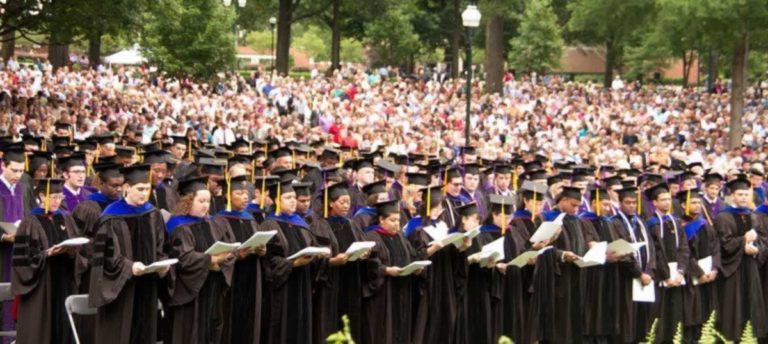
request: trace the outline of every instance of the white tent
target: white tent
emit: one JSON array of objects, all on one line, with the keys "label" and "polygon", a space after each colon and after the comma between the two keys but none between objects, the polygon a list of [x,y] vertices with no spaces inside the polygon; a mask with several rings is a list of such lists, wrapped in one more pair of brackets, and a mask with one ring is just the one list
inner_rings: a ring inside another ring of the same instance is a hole
[{"label": "white tent", "polygon": [[139,50],[138,46],[134,46],[133,48],[125,50],[120,51],[104,58],[104,63],[110,65],[114,64],[121,65],[137,65],[148,61],[144,58]]}]

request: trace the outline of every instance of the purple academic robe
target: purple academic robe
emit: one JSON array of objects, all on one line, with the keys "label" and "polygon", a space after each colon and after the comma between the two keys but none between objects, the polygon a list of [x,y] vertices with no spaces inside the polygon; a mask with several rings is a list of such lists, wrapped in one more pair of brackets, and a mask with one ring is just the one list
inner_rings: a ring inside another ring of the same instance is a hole
[{"label": "purple academic robe", "polygon": [[[2,214],[0,214],[0,221],[13,223],[24,218],[24,200],[22,188],[20,183],[16,184],[12,193],[5,183],[0,182],[0,202],[2,206]],[[2,259],[0,270],[2,274],[0,277],[4,282],[10,281],[12,249],[12,245],[4,243],[0,245],[0,259]],[[7,302],[2,305],[2,330],[13,330],[15,326],[12,317],[11,308],[11,303]],[[3,339],[2,343],[9,343],[10,340]]]},{"label": "purple academic robe", "polygon": [[69,188],[65,187],[63,189],[64,198],[63,209],[64,207],[67,213],[72,213],[79,203],[87,199],[91,192],[84,187],[80,188],[79,192],[76,194],[72,192]]}]

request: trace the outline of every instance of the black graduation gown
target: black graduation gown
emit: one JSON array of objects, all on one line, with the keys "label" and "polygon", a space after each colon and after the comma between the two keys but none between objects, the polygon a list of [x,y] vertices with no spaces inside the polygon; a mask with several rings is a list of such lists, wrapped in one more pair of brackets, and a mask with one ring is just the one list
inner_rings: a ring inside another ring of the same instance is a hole
[{"label": "black graduation gown", "polygon": [[[467,342],[483,344],[496,343],[502,332],[502,292],[503,284],[502,275],[495,266],[490,268],[482,267],[477,264],[470,264],[468,269],[466,307],[467,317]],[[471,246],[467,251],[467,256],[481,251],[482,247],[501,237],[500,229],[495,231],[483,231],[476,237]]]},{"label": "black graduation gown", "polygon": [[386,267],[404,267],[416,259],[415,251],[401,233],[391,234],[383,234],[373,230],[365,233],[366,239],[377,243],[365,265],[365,273],[363,279],[363,307],[364,317],[363,334],[361,342],[367,344],[388,344],[411,343],[413,316],[413,276],[391,277],[385,274]]},{"label": "black graduation gown", "polygon": [[222,211],[226,210],[227,200],[225,196],[213,196],[211,199],[211,203],[209,209],[209,214],[213,216],[217,214]]},{"label": "black graduation gown", "polygon": [[[721,265],[717,283],[718,294],[717,327],[727,340],[735,340],[740,339],[747,321],[750,321],[757,338],[764,338],[768,333],[768,326],[758,263],[756,257],[745,255],[744,250],[744,234],[753,227],[751,216],[747,214],[743,215],[724,210],[716,216],[714,226],[718,233],[721,251]],[[768,233],[759,232],[757,237],[765,237]]]},{"label": "black graduation gown", "polygon": [[[619,319],[614,312],[619,307],[619,265],[615,263],[607,263],[603,265],[590,267],[582,272],[585,276],[584,321],[584,336],[606,339],[620,335]],[[592,228],[598,236],[598,241],[605,241],[609,243],[615,240],[610,230],[607,217],[599,217],[583,221],[584,225]]]},{"label": "black graduation gown", "polygon": [[[615,264],[618,270],[618,277],[616,283],[616,292],[618,296],[618,303],[611,314],[616,317],[621,336],[617,339],[624,343],[637,342],[645,339],[655,317],[655,303],[638,303],[633,301],[633,279],[639,279],[644,272],[653,278],[655,270],[655,254],[653,240],[643,223],[638,217],[626,217],[626,223],[623,216],[618,214],[612,218],[610,226],[612,240],[622,239],[630,243],[647,242],[636,254],[632,254],[623,258]],[[654,282],[650,282],[652,287]]]},{"label": "black graduation gown", "polygon": [[173,212],[179,199],[179,197],[175,190],[171,186],[167,184],[163,183],[160,187],[154,188],[151,196],[150,201],[156,208],[163,209],[169,212]]},{"label": "black graduation gown", "polygon": [[61,213],[51,216],[42,215],[42,211],[40,215],[27,216],[20,224],[16,237],[14,248],[12,276],[12,292],[19,297],[17,331],[16,342],[20,344],[55,343],[75,343],[67,318],[65,301],[68,296],[77,292],[74,281],[76,256],[70,256],[66,253],[55,256],[46,256],[45,250],[75,235],[75,224],[71,216]]},{"label": "black graduation gown", "polygon": [[278,232],[267,245],[267,257],[269,264],[269,324],[266,330],[269,343],[312,343],[312,295],[311,290],[313,278],[311,264],[294,269],[292,261],[286,258],[306,247],[315,245],[315,238],[308,229],[291,223],[268,218],[262,225],[264,231],[277,230]]},{"label": "black graduation gown", "polygon": [[[366,265],[370,263],[366,260],[359,260],[354,262],[348,262],[338,268],[338,282],[337,287],[338,313],[337,328],[341,326],[340,316],[346,314],[349,318],[349,323],[350,331],[354,339],[361,339],[363,334],[362,330],[364,321],[362,303],[363,281]],[[338,243],[338,248],[339,252],[345,252],[353,242],[366,241],[366,237],[362,230],[353,225],[346,217],[329,217],[328,222]]]},{"label": "black graduation gown", "polygon": [[[582,342],[583,326],[583,297],[584,293],[581,270],[577,265],[560,260],[561,254],[557,256],[559,264],[558,273],[555,279],[555,306],[557,310],[555,314],[555,328],[561,341],[571,343],[578,343]],[[555,242],[555,247],[561,251],[570,251],[581,257],[587,252],[588,236],[580,219],[571,215],[566,215],[563,220],[563,229],[561,234]]]},{"label": "black graduation gown", "polygon": [[157,337],[158,286],[160,281],[158,274],[147,274],[137,277],[132,275],[132,266],[134,262],[141,262],[146,265],[168,258],[163,249],[165,241],[165,224],[159,211],[148,203],[138,207],[132,207],[122,200],[107,207],[99,222],[94,245],[94,253],[90,264],[91,272],[89,295],[89,302],[92,307],[98,307],[95,330],[96,343],[147,343],[155,341]]},{"label": "black graduation gown", "polygon": [[[506,273],[503,277],[503,316],[502,333],[510,338],[516,343],[533,343],[532,334],[527,323],[530,295],[529,289],[534,270],[533,266],[525,266],[521,268],[509,264],[506,269]],[[518,218],[513,220],[510,227],[505,234],[505,261],[510,261],[525,252],[531,249],[529,229],[534,227],[534,223],[529,219]]]},{"label": "black graduation gown", "polygon": [[[266,259],[253,254],[243,259],[235,261],[232,276],[230,291],[225,297],[224,303],[225,311],[225,317],[223,338],[222,343],[246,344],[266,342],[262,325],[266,305],[263,287],[266,271]],[[243,243],[249,239],[255,232],[260,230],[255,220],[225,215],[217,215],[211,220],[213,225],[220,228],[227,227],[234,237],[234,241]]]},{"label": "black graduation gown", "polygon": [[432,260],[432,265],[416,278],[418,289],[418,293],[414,299],[416,303],[416,316],[413,329],[414,333],[413,342],[420,343],[455,343],[454,335],[456,331],[459,309],[457,295],[455,291],[458,283],[456,279],[460,269],[463,269],[466,261],[466,255],[451,244],[435,252],[431,257],[427,257],[427,250],[433,239],[419,226],[413,231],[408,239],[417,254],[418,260]]},{"label": "black graduation gown", "polygon": [[[715,283],[711,282],[706,284],[694,285],[693,279],[711,271],[703,271],[698,264],[698,260],[711,256],[713,269],[719,269],[720,265],[720,257],[719,242],[713,227],[709,225],[704,220],[704,223],[697,233],[691,237],[687,237],[688,241],[690,256],[689,269],[686,275],[686,286],[683,287],[684,291],[684,302],[686,306],[685,311],[683,324],[687,327],[692,326],[700,326],[708,319],[711,312],[715,311],[717,302]],[[683,219],[682,223],[684,228],[690,221]]]},{"label": "black graduation gown", "polygon": [[[312,265],[314,278],[312,283],[313,301],[312,307],[313,315],[313,343],[324,343],[327,337],[340,329],[338,307],[339,267],[330,265],[329,259],[321,259]],[[336,238],[328,222],[320,216],[312,213],[304,217],[319,247],[328,247],[331,251],[332,258],[341,252]],[[340,297],[348,297],[343,295]]]},{"label": "black graduation gown", "polygon": [[[648,229],[653,237],[656,250],[657,277],[660,284],[670,278],[674,272],[669,269],[669,263],[677,262],[677,269],[685,275],[688,270],[688,266],[690,262],[690,255],[684,228],[672,217],[665,217],[662,222],[653,220],[659,218],[655,216],[649,220]],[[685,290],[682,286],[669,288],[663,286],[658,288],[656,294],[659,311],[656,338],[656,342],[668,342],[672,341],[677,330],[678,324],[683,322],[686,305],[683,295]]]},{"label": "black graduation gown", "polygon": [[221,271],[210,271],[211,256],[203,253],[217,241],[234,242],[232,233],[225,227],[214,227],[207,219],[175,227],[170,236],[170,257],[179,259],[179,263],[172,267],[168,284],[169,296],[166,320],[171,326],[171,343],[223,343],[222,338],[224,323],[224,296],[228,291],[231,280],[234,261],[230,260],[219,265]]},{"label": "black graduation gown", "polygon": [[349,187],[349,193],[351,204],[349,212],[349,216],[351,217],[361,208],[366,206],[367,197],[360,187],[359,188],[356,184]]}]

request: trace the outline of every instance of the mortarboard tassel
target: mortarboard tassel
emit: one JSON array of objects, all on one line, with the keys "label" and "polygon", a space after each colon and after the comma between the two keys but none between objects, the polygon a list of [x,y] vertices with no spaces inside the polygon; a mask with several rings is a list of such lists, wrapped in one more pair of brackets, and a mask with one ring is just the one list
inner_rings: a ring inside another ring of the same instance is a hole
[{"label": "mortarboard tassel", "polygon": [[44,208],[46,215],[49,211],[50,207],[50,194],[51,180],[50,177],[47,181],[46,190],[46,197],[44,202],[45,206],[45,210]]},{"label": "mortarboard tassel", "polygon": [[296,169],[296,157],[295,150],[292,150],[291,155],[292,153],[292,169]]},{"label": "mortarboard tassel", "polygon": [[194,161],[192,153],[192,144],[191,140],[188,140],[187,147],[187,157],[189,161]]},{"label": "mortarboard tassel", "polygon": [[324,189],[324,209],[324,218],[327,218],[328,216],[328,197],[329,197],[328,193],[328,189],[327,185]]},{"label": "mortarboard tassel", "polygon": [[47,151],[47,140],[44,138],[42,138],[41,143],[40,151]]},{"label": "mortarboard tassel", "polygon": [[25,151],[24,154],[24,166],[25,171],[30,172],[29,170],[30,166],[29,161],[29,157],[27,153]]},{"label": "mortarboard tassel", "polygon": [[264,206],[266,194],[266,180],[265,176],[262,176],[262,182],[260,196],[260,204],[259,204],[262,209],[264,209],[265,206]]},{"label": "mortarboard tassel", "polygon": [[685,214],[686,216],[690,216],[690,210],[691,196],[691,192],[690,188],[687,192],[686,199],[685,210]]},{"label": "mortarboard tassel", "polygon": [[448,168],[446,168],[444,172],[443,179],[443,185],[442,190],[444,196],[447,192],[448,176]]},{"label": "mortarboard tassel", "polygon": [[256,173],[256,161],[255,159],[251,161],[251,165],[252,169],[251,174],[251,183],[253,184],[255,183]]},{"label": "mortarboard tassel", "polygon": [[148,176],[150,186],[148,190],[148,194],[147,196],[149,201],[151,198],[153,190],[152,179],[152,170],[150,167],[149,174],[149,178]]},{"label": "mortarboard tassel", "polygon": [[637,198],[637,216],[642,215],[642,195],[640,191],[638,189]]},{"label": "mortarboard tassel", "polygon": [[532,222],[536,215],[537,197],[535,190],[533,193],[533,201],[531,215],[531,221],[532,219]]},{"label": "mortarboard tassel", "polygon": [[597,216],[601,216],[601,206],[600,195],[599,188],[598,191],[596,193],[596,202],[595,206],[596,214]]},{"label": "mortarboard tassel", "polygon": [[280,216],[281,212],[281,183],[282,182],[278,181],[277,186],[276,209],[275,212],[276,216]]},{"label": "mortarboard tassel", "polygon": [[431,210],[431,187],[428,186],[427,189],[426,209],[426,213],[427,219],[428,221],[430,216]]},{"label": "mortarboard tassel", "polygon": [[268,143],[265,143],[264,146],[264,158],[265,160],[268,159]]},{"label": "mortarboard tassel", "polygon": [[227,201],[226,210],[230,212],[232,208],[231,203],[231,179],[227,172],[227,175],[225,176],[227,184],[227,195],[226,193]]},{"label": "mortarboard tassel", "polygon": [[503,197],[501,200],[501,212],[502,222],[501,231],[502,235],[504,235],[506,230],[506,220],[505,205],[505,201]]},{"label": "mortarboard tassel", "polygon": [[512,184],[513,190],[513,191],[517,192],[518,190],[518,185],[517,187],[518,181],[518,174],[516,170],[516,168],[513,172]]},{"label": "mortarboard tassel", "polygon": [[54,178],[55,174],[55,159],[51,159],[50,172],[50,178]]}]

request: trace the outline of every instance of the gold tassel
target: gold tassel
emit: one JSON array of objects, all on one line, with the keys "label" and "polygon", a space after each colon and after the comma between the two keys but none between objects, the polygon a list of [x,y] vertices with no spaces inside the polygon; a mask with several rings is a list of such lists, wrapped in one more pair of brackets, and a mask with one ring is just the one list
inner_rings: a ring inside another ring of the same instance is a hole
[{"label": "gold tassel", "polygon": [[[268,143],[265,143],[264,146],[264,158],[265,160],[268,159]],[[265,165],[264,167],[266,167]]]},{"label": "gold tassel", "polygon": [[46,197],[44,202],[45,206],[45,211],[46,215],[49,211],[50,207],[50,195],[51,179],[49,179],[47,180],[46,191]]},{"label": "gold tassel", "polygon": [[152,195],[153,190],[152,179],[152,169],[150,168],[149,172],[149,176],[148,181],[150,185],[147,196],[148,198],[148,200],[150,200]]},{"label": "gold tassel", "polygon": [[642,194],[639,189],[637,195],[637,216],[642,215]]},{"label": "gold tassel", "polygon": [[431,187],[428,186],[427,189],[426,209],[426,215],[428,219],[429,219],[431,211]]},{"label": "gold tassel", "polygon": [[278,181],[277,186],[276,209],[275,212],[276,216],[280,216],[281,212],[281,183],[282,182]]},{"label": "gold tassel", "polygon": [[50,178],[54,178],[55,176],[55,159],[51,159],[50,172]]},{"label": "gold tassel", "polygon": [[43,151],[47,151],[47,140],[44,138],[42,138],[41,141],[41,145],[40,150]]},{"label": "gold tassel", "polygon": [[231,179],[227,172],[227,175],[225,176],[227,184],[227,193],[226,198],[227,196],[227,202],[226,209],[227,211],[231,211],[232,207],[231,206]]},{"label": "gold tassel", "polygon": [[599,188],[596,193],[596,202],[595,206],[596,214],[597,216],[601,216],[601,206],[600,195]]},{"label": "gold tassel", "polygon": [[503,197],[501,200],[501,212],[502,222],[501,231],[502,235],[504,235],[506,230],[506,221],[505,204],[505,200]]},{"label": "gold tassel", "polygon": [[446,170],[444,172],[443,181],[443,185],[442,190],[444,196],[447,192],[448,176],[448,168],[446,168]]},{"label": "gold tassel", "polygon": [[191,140],[188,140],[187,147],[187,156],[189,161],[194,161],[192,153],[192,144]]},{"label": "gold tassel", "polygon": [[532,222],[535,217],[536,211],[537,198],[537,194],[534,190],[533,195],[533,201],[531,215],[532,215],[531,218]]},{"label": "gold tassel", "polygon": [[328,198],[329,196],[328,187],[327,185],[324,189],[324,218],[327,218],[328,216]]},{"label": "gold tassel", "polygon": [[262,181],[260,197],[260,204],[259,204],[262,209],[264,209],[264,205],[266,194],[266,180],[265,176],[262,176]]},{"label": "gold tassel", "polygon": [[24,161],[25,171],[30,172],[29,170],[30,166],[29,161],[29,157],[27,153],[25,151],[24,154]]},{"label": "gold tassel", "polygon": [[518,174],[516,170],[514,170],[513,173],[512,183],[513,185],[513,189],[516,193],[518,190]]},{"label": "gold tassel", "polygon": [[252,169],[251,174],[251,183],[253,184],[255,183],[256,173],[256,161],[255,159],[251,161],[251,165]]},{"label": "gold tassel", "polygon": [[295,150],[293,150],[291,151],[292,155],[292,169],[296,169],[296,157]]},{"label": "gold tassel", "polygon": [[687,192],[686,199],[685,212],[686,216],[690,216],[690,211],[691,195],[691,191],[690,188]]}]

